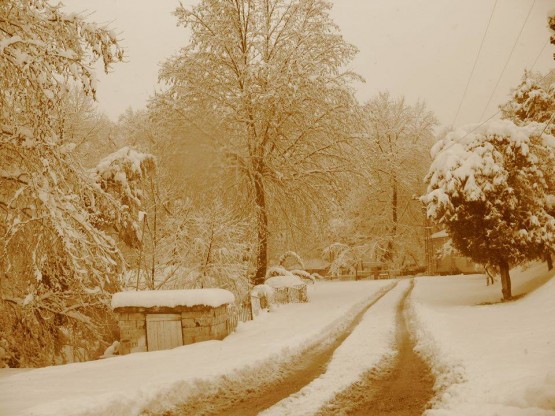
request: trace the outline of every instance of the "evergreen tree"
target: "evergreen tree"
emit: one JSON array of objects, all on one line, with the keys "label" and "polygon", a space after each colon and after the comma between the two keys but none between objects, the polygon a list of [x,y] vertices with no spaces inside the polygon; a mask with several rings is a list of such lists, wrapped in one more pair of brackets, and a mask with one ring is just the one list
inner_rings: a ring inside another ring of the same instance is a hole
[{"label": "evergreen tree", "polygon": [[547,248],[552,248],[555,242],[555,219],[552,215],[553,203],[551,193],[554,183],[554,137],[549,135],[542,135],[544,124],[533,124],[521,127],[507,120],[491,122],[478,127],[472,126],[452,132],[434,146],[432,150],[433,161],[426,179],[428,184],[427,194],[421,198],[427,207],[427,214],[433,220],[445,226],[456,249],[478,263],[498,267],[501,275],[503,299],[511,299],[511,285],[509,269],[520,262],[541,257]]},{"label": "evergreen tree", "polygon": [[502,114],[502,118],[509,119],[518,125],[524,125],[531,122],[549,123],[545,130],[551,133],[555,132],[555,124],[552,123],[552,118],[555,111],[555,87],[547,81],[550,77],[535,73],[525,71],[520,84],[514,89],[508,101],[500,107]]}]

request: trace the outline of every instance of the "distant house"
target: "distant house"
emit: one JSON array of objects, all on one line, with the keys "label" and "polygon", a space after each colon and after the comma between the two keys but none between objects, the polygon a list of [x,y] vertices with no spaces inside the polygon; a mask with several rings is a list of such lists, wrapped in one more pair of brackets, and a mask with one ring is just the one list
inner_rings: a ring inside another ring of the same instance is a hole
[{"label": "distant house", "polygon": [[326,276],[328,274],[330,263],[321,259],[315,258],[313,259],[309,259],[304,261],[305,271],[311,274],[316,273],[322,276]]},{"label": "distant house", "polygon": [[431,235],[429,244],[431,253],[428,268],[431,275],[446,274],[466,274],[475,273],[480,270],[480,266],[473,262],[468,258],[459,254],[440,255],[441,251],[445,244],[450,238],[445,230],[442,230]]}]

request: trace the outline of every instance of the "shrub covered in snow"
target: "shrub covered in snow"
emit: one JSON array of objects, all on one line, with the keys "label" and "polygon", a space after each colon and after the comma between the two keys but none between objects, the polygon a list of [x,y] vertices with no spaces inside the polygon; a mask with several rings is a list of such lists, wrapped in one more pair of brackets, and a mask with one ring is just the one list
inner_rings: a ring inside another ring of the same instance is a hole
[{"label": "shrub covered in snow", "polygon": [[306,286],[306,283],[299,277],[292,274],[286,274],[288,275],[270,277],[265,281],[265,285],[267,285],[273,288],[277,288],[290,287],[294,288],[299,287]]},{"label": "shrub covered in snow", "polygon": [[546,127],[547,132],[553,134],[555,131],[555,125],[550,122],[555,112],[555,87],[545,80],[547,77],[537,73],[525,71],[520,84],[513,90],[510,99],[501,108],[503,118],[509,119],[518,125],[525,125],[532,122],[545,123],[550,123]]},{"label": "shrub covered in snow", "polygon": [[307,283],[314,284],[315,282],[315,278],[309,273],[303,270],[291,270],[290,273],[300,278],[305,282]]},{"label": "shrub covered in snow", "polygon": [[305,267],[302,259],[300,255],[297,253],[293,251],[287,251],[280,257],[279,261],[279,265],[283,267],[285,267],[285,266],[288,261],[293,264],[301,268],[302,270]]},{"label": "shrub covered in snow", "polygon": [[281,266],[270,266],[272,267],[268,267],[266,274],[266,279],[276,276],[284,276],[290,274],[288,270],[285,268]]}]

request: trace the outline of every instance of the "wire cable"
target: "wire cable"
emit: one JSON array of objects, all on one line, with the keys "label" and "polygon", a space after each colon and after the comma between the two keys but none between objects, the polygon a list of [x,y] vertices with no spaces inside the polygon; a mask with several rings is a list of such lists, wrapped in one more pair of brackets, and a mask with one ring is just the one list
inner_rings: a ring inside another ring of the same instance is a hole
[{"label": "wire cable", "polygon": [[506,61],[502,71],[490,95],[486,105],[484,108],[480,117],[480,120],[482,120],[493,97],[506,70],[514,52],[524,29],[534,7],[536,0],[533,1],[528,11],[528,13],[522,25],[518,35],[514,43],[510,53]]},{"label": "wire cable", "polygon": [[456,112],[452,125],[456,123],[465,98],[471,81],[475,71],[479,57],[483,48],[487,34],[489,30],[492,19],[498,2],[498,0],[495,0],[493,7],[491,11],[487,25],[484,33],[477,53],[474,61],[473,66],[468,79],[461,99]]},{"label": "wire cable", "polygon": [[545,49],[549,43],[550,42],[550,38],[548,37],[542,48],[536,57],[532,65],[531,70],[533,70],[537,63],[540,57],[543,53]]},{"label": "wire cable", "polygon": [[[482,122],[478,123],[473,129],[465,134],[460,140],[464,139],[469,135],[473,133],[488,122],[497,116],[501,111],[502,110],[498,110],[488,118]],[[554,112],[551,119],[547,122],[542,134],[543,135],[550,124],[554,121],[555,116]],[[551,71],[548,71],[547,73],[543,75],[541,79],[539,81],[540,83],[544,81],[551,73]],[[454,142],[445,148],[449,148],[455,144]]]}]

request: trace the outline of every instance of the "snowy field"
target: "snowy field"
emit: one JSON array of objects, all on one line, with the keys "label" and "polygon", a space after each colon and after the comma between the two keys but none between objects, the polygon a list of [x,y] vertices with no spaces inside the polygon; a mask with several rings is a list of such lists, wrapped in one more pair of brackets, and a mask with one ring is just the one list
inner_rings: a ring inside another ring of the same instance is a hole
[{"label": "snowy field", "polygon": [[356,282],[319,282],[311,288],[310,303],[281,306],[274,312],[264,314],[253,321],[240,325],[237,332],[222,341],[210,341],[181,347],[173,350],[134,354],[99,361],[44,368],[0,378],[0,415],[57,415],[136,415],[145,409],[160,410],[186,399],[190,395],[217,385],[224,375],[231,378],[244,371],[262,377],[278,363],[286,362],[291,356],[315,344],[324,342],[331,335],[346,326],[345,317],[353,317],[388,287],[392,285],[392,281],[360,281]]},{"label": "snowy field", "polygon": [[435,389],[439,394],[427,416],[540,416],[555,415],[555,279],[548,280],[546,264],[537,264],[523,271],[512,271],[514,295],[530,293],[516,301],[502,304],[488,304],[500,300],[500,283],[486,288],[484,276],[436,277],[418,278],[413,293],[410,314],[413,320],[413,327],[417,328],[418,347],[430,363],[437,378]]}]

